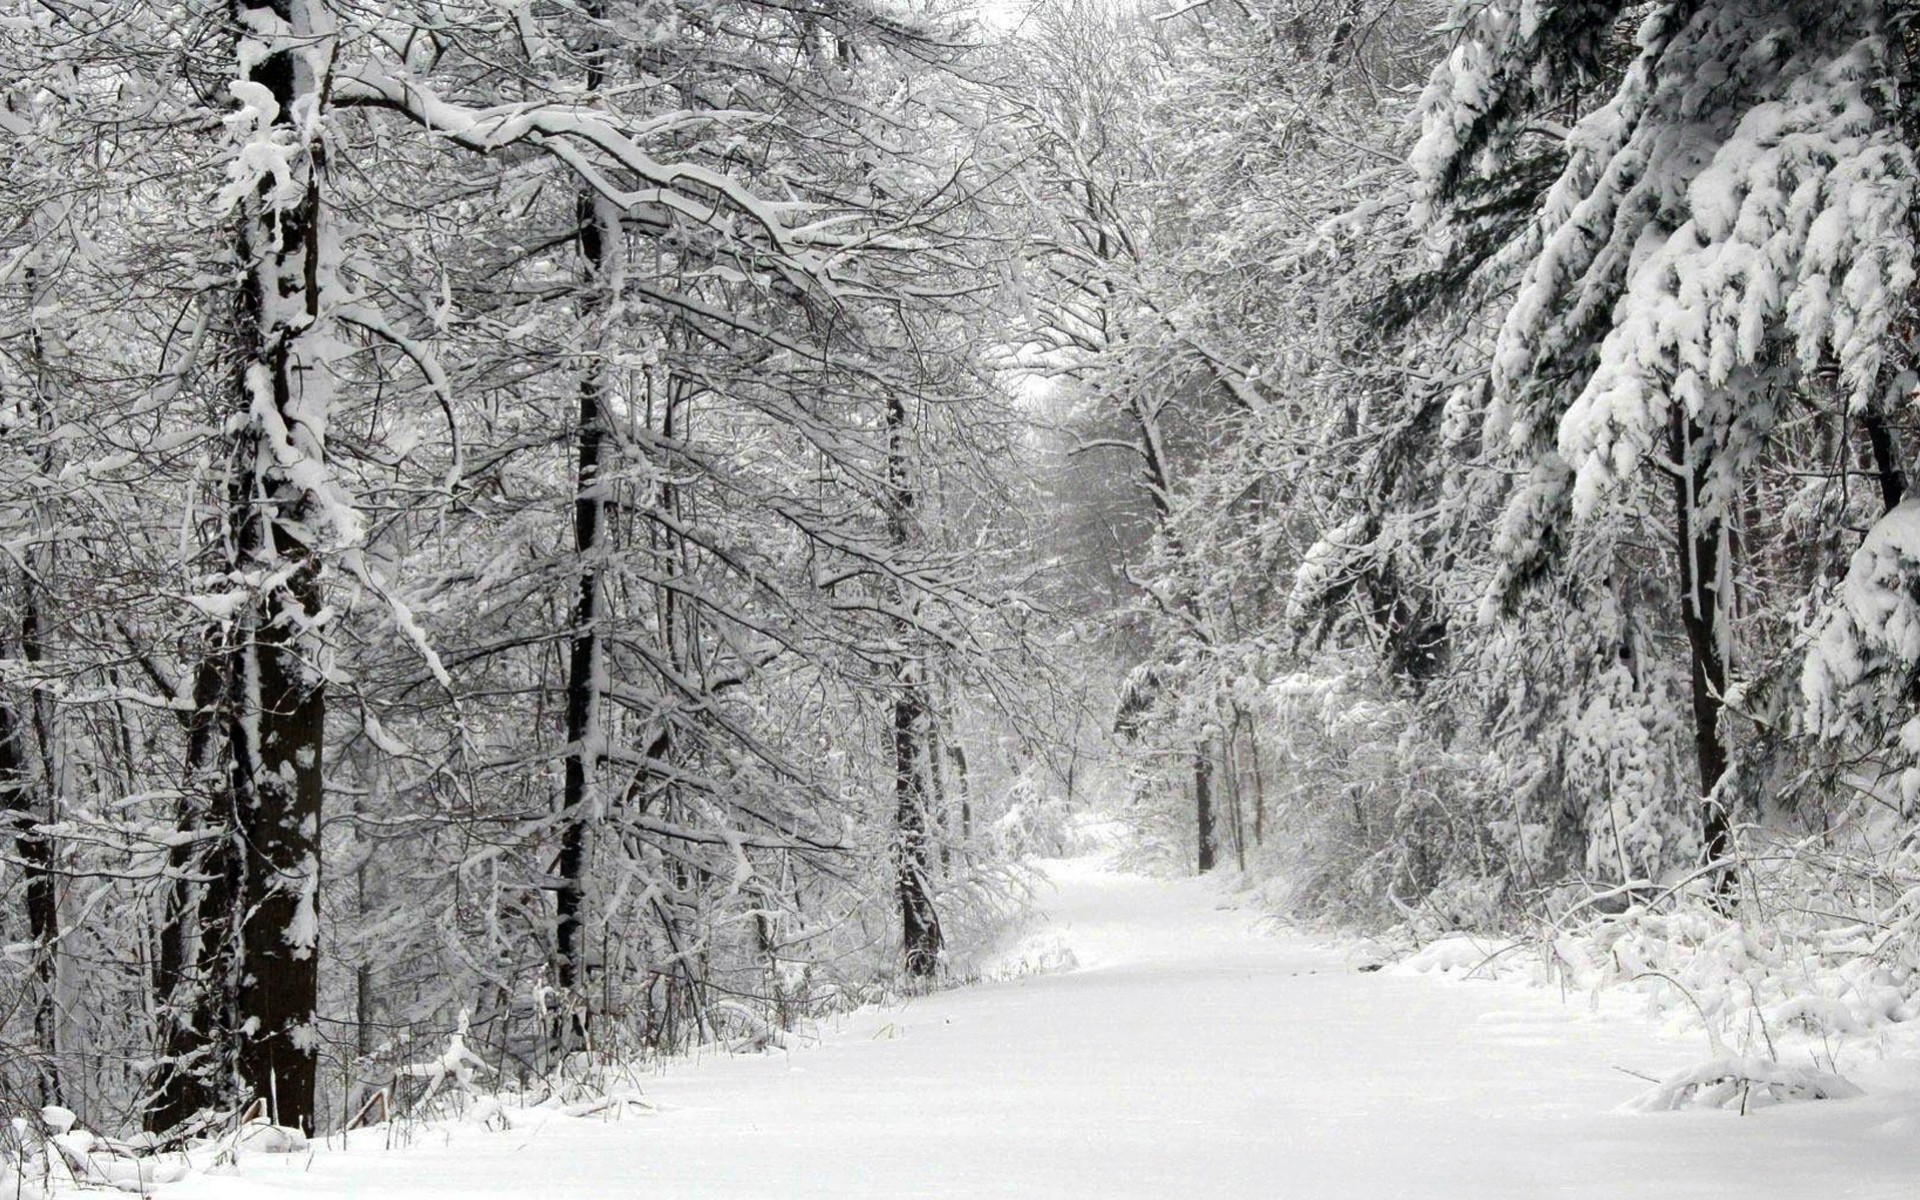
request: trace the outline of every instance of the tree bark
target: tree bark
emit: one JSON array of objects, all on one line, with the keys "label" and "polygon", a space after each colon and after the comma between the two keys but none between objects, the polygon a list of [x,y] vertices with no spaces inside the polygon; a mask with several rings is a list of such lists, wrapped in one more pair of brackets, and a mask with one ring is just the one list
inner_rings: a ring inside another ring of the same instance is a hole
[{"label": "tree bark", "polygon": [[[927,736],[928,708],[924,681],[917,672],[910,646],[911,626],[903,619],[895,624],[898,643],[892,726],[892,750],[895,790],[894,868],[902,922],[905,968],[909,978],[926,979],[933,977],[943,945],[943,934],[929,887],[930,849]],[[916,500],[909,473],[907,416],[904,402],[897,394],[888,397],[886,416],[889,487],[888,540],[896,552],[906,548],[911,538],[911,517]],[[901,584],[903,611],[912,603],[905,584]]]},{"label": "tree bark", "polygon": [[[563,766],[562,841],[555,871],[559,878],[555,919],[556,980],[563,991],[571,993],[585,986],[585,891],[592,827],[600,815],[596,776],[604,754],[602,701],[604,648],[601,633],[606,503],[602,477],[606,438],[607,380],[601,352],[605,338],[600,324],[611,305],[613,278],[624,252],[619,214],[610,212],[592,189],[583,187],[575,197],[575,228],[580,267],[579,313],[588,341],[577,390],[575,499],[573,505],[573,532],[578,574],[571,614],[566,695],[566,755]],[[604,83],[603,48],[591,37],[584,52],[586,92],[596,93]],[[567,1023],[559,1036],[563,1052],[585,1031]],[[605,5],[595,2],[584,8],[588,19],[601,19]]]},{"label": "tree bark", "polygon": [[[144,1129],[158,1133],[179,1128],[201,1111],[218,1103],[218,1085],[206,1060],[214,1038],[210,1010],[202,993],[211,981],[202,975],[206,935],[198,926],[190,874],[209,865],[192,843],[183,841],[168,850],[169,882],[160,932],[154,983],[159,1064],[149,1082],[151,1097],[143,1115]],[[217,634],[195,668],[192,712],[186,715],[187,744],[184,786],[176,815],[176,829],[184,834],[220,815],[225,806],[205,802],[210,788],[217,794],[225,791],[215,769],[225,658]]]},{"label": "tree bark", "polygon": [[1860,419],[1867,433],[1875,467],[1875,475],[1884,510],[1889,512],[1900,503],[1907,488],[1907,478],[1896,435],[1879,403],[1876,399],[1869,403],[1861,414]]},{"label": "tree bark", "polygon": [[244,204],[236,254],[246,273],[237,306],[236,332],[241,350],[237,400],[248,421],[237,442],[230,498],[232,577],[264,581],[237,621],[228,727],[235,834],[226,868],[233,873],[238,946],[232,977],[234,1071],[244,1096],[264,1098],[275,1121],[311,1132],[316,1114],[318,913],[325,704],[321,536],[335,519],[320,494],[330,400],[331,319],[321,293],[331,285],[323,218],[324,149],[311,126],[324,102],[334,36],[330,16],[322,0],[234,0],[240,62],[249,82],[263,89],[277,105],[270,124],[292,138],[287,181],[265,180]]},{"label": "tree bark", "polygon": [[927,804],[930,826],[940,831],[938,855],[941,878],[950,878],[954,840],[950,833],[952,820],[944,775],[946,758],[943,752],[942,719],[945,713],[939,706],[931,706],[926,717],[926,734],[924,745]]},{"label": "tree bark", "polygon": [[928,886],[930,862],[925,779],[922,757],[924,707],[916,688],[907,683],[895,702],[893,727],[896,803],[896,867],[907,973],[910,977],[926,979],[935,973],[944,937]]},{"label": "tree bark", "polygon": [[[574,545],[579,566],[572,612],[567,686],[566,737],[562,805],[565,814],[557,873],[560,878],[556,916],[557,976],[562,990],[572,990],[584,982],[584,876],[594,813],[593,778],[601,749],[601,558],[606,513],[601,480],[605,442],[604,375],[598,361],[585,364],[578,390],[576,446],[578,463],[573,516]],[[586,280],[581,303],[583,315],[592,322],[604,306],[600,290],[606,263],[608,229],[592,196],[583,193],[577,201],[580,251]]]},{"label": "tree bark", "polygon": [[[1721,720],[1728,677],[1726,597],[1721,586],[1727,538],[1726,519],[1702,513],[1697,499],[1707,480],[1709,464],[1703,432],[1677,413],[1669,430],[1671,456],[1680,469],[1675,478],[1675,533],[1682,597],[1682,620],[1689,646],[1691,704],[1699,782],[1700,817],[1705,861],[1711,863],[1727,859],[1732,849],[1731,824],[1726,798],[1717,794],[1731,760]],[[1736,871],[1729,865],[1715,872],[1715,893],[1725,897],[1737,886]]]},{"label": "tree bark", "polygon": [[[35,947],[32,973],[36,987],[33,1022],[42,1104],[60,1104],[63,1090],[59,1062],[62,1045],[59,947],[60,925],[56,843],[34,827],[58,820],[58,766],[54,736],[55,717],[51,692],[36,680],[22,710],[0,700],[0,786],[24,876],[30,935]],[[55,383],[49,349],[38,315],[38,306],[55,300],[35,266],[24,271],[28,297],[28,360],[33,378],[28,394],[38,434],[46,440],[38,456],[38,469],[46,478],[57,478],[60,460],[52,437],[58,423],[53,403]],[[21,659],[37,670],[45,660],[43,587],[59,570],[53,558],[52,519],[43,502],[34,503],[33,540],[24,550],[20,582],[19,652]]]},{"label": "tree bark", "polygon": [[1247,846],[1243,791],[1244,766],[1239,747],[1238,727],[1240,723],[1238,706],[1236,704],[1234,723],[1224,731],[1220,742],[1228,784],[1228,796],[1227,813],[1237,869],[1244,872],[1247,866],[1246,853]]},{"label": "tree bark", "polygon": [[1209,745],[1204,740],[1192,759],[1198,842],[1197,867],[1199,873],[1204,874],[1215,868],[1217,859],[1213,795],[1213,770]]},{"label": "tree bark", "polygon": [[240,654],[245,694],[259,696],[258,708],[245,709],[231,734],[237,747],[235,791],[240,867],[240,955],[236,993],[236,1070],[245,1092],[266,1098],[275,1122],[313,1132],[317,1075],[317,900],[325,709],[324,685],[310,675],[293,622],[311,619],[321,608],[317,564],[303,564],[287,592],[267,599],[251,647]]},{"label": "tree bark", "polygon": [[40,1104],[60,1104],[63,1090],[57,1065],[58,1039],[57,974],[53,952],[58,933],[58,897],[52,840],[37,830],[44,817],[36,802],[35,773],[24,743],[25,731],[13,704],[0,699],[0,811],[4,811],[24,881],[28,930],[33,946],[33,1022]]},{"label": "tree bark", "polygon": [[1257,727],[1250,714],[1241,709],[1240,717],[1245,723],[1254,793],[1253,840],[1255,848],[1263,845],[1266,815],[1266,798],[1264,784],[1264,768]]},{"label": "tree bark", "polygon": [[947,746],[947,755],[954,773],[955,785],[959,798],[958,812],[959,824],[959,837],[963,847],[972,841],[972,822],[971,799],[968,761],[964,748],[957,739],[949,739]]}]

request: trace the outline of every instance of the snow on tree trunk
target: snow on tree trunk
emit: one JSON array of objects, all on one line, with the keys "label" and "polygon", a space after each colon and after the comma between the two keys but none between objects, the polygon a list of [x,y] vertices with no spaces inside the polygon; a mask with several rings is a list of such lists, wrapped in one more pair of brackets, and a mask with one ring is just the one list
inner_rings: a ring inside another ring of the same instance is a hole
[{"label": "snow on tree trunk", "polygon": [[[55,733],[59,720],[51,689],[36,681],[19,709],[0,701],[0,780],[7,799],[1,802],[15,830],[14,844],[25,877],[29,931],[34,947],[34,1039],[43,1057],[38,1072],[42,1104],[59,1104],[63,1093],[59,1061],[64,1046],[61,984],[59,850],[55,838],[37,827],[59,821],[60,756]],[[58,478],[61,469],[52,356],[58,353],[58,342],[43,326],[42,314],[57,309],[59,298],[39,267],[37,254],[23,272],[28,300],[26,363],[29,375],[26,397],[34,427],[45,441],[33,458],[42,478]],[[53,517],[43,496],[30,502],[32,536],[18,553],[18,657],[38,676],[47,660],[46,587],[59,573]],[[43,237],[42,215],[36,212],[33,225]]]},{"label": "snow on tree trunk", "polygon": [[[934,975],[943,946],[943,934],[928,882],[931,864],[928,772],[933,766],[927,759],[929,714],[924,681],[912,650],[910,624],[903,618],[896,622],[897,661],[892,723],[892,744],[895,793],[894,867],[902,922],[905,968],[910,978],[927,979]],[[909,545],[915,496],[909,475],[907,415],[904,400],[895,392],[887,400],[886,421],[889,497],[888,528],[890,545],[898,552]],[[899,606],[903,613],[911,609],[912,599],[903,583]]]},{"label": "snow on tree trunk", "polygon": [[[212,981],[205,971],[220,958],[208,950],[225,945],[219,934],[219,921],[196,921],[191,875],[211,869],[220,874],[215,850],[196,863],[195,843],[182,839],[168,851],[168,869],[172,876],[163,911],[153,985],[156,1012],[158,1064],[150,1081],[151,1100],[143,1114],[143,1126],[154,1133],[176,1129],[218,1100],[218,1085],[207,1060],[215,1032],[206,993]],[[218,717],[224,699],[222,686],[226,668],[223,637],[215,631],[194,671],[193,710],[185,718],[187,738],[185,777],[175,823],[183,833],[201,824],[225,828],[230,807],[204,802],[209,791],[227,800],[217,775]]]},{"label": "snow on tree trunk", "polygon": [[922,696],[909,671],[902,677],[893,712],[893,752],[896,800],[895,863],[902,924],[906,971],[910,977],[924,979],[934,975],[943,945],[943,934],[929,886],[930,865],[924,722],[926,714]]},{"label": "snow on tree trunk", "polygon": [[[586,338],[577,392],[576,477],[573,507],[574,544],[577,562],[576,596],[572,607],[566,694],[566,755],[563,767],[562,843],[557,863],[558,885],[555,916],[556,978],[563,991],[572,992],[585,986],[584,900],[591,828],[601,815],[597,773],[605,754],[603,702],[606,667],[601,635],[606,500],[602,476],[610,386],[606,363],[607,323],[614,314],[625,256],[624,232],[618,211],[589,187],[582,187],[575,198],[575,222],[580,274],[578,312]],[[596,41],[586,48],[585,90],[592,95],[604,85],[603,48]],[[563,1016],[557,1039],[564,1051],[584,1029],[575,1029],[572,1017]],[[590,18],[601,19],[604,6],[593,2],[584,9]],[[570,1002],[566,1012],[583,1011]]]},{"label": "snow on tree trunk", "polygon": [[245,418],[237,438],[229,496],[232,569],[250,600],[237,617],[230,719],[236,847],[238,946],[233,979],[235,1072],[242,1091],[265,1099],[276,1123],[312,1131],[315,1113],[318,890],[327,653],[322,573],[327,540],[357,541],[359,524],[327,476],[325,442],[331,397],[331,361],[338,356],[331,302],[335,253],[323,203],[326,95],[335,41],[331,14],[320,0],[236,0],[239,77],[231,87],[243,110],[228,120],[237,140],[224,197],[238,208],[237,255],[243,274],[234,324],[241,349],[237,399]]},{"label": "snow on tree trunk", "polygon": [[604,318],[617,288],[617,264],[623,255],[619,217],[592,193],[582,192],[577,201],[578,238],[583,274],[580,311],[590,329],[589,346],[579,382],[576,438],[577,468],[573,521],[578,576],[572,613],[566,693],[566,756],[563,769],[562,842],[557,868],[556,927],[557,980],[563,991],[579,988],[584,980],[584,883],[592,824],[597,818],[596,772],[604,752],[601,710],[605,668],[600,636],[605,496],[602,475],[608,390],[606,370],[597,348],[603,339],[597,326]]},{"label": "snow on tree trunk", "polygon": [[[1728,568],[1728,531],[1725,518],[1701,505],[1700,494],[1710,475],[1710,448],[1698,429],[1676,414],[1670,430],[1672,459],[1679,469],[1675,477],[1675,532],[1681,591],[1682,620],[1689,646],[1691,704],[1701,809],[1702,850],[1706,863],[1725,861],[1732,849],[1729,803],[1720,786],[1729,767],[1729,747],[1721,724],[1729,670],[1729,626],[1725,581]],[[1715,891],[1722,896],[1731,892],[1737,880],[1731,866],[1714,871]]]},{"label": "snow on tree trunk", "polygon": [[58,908],[52,839],[38,831],[44,817],[35,801],[34,773],[25,750],[25,731],[13,704],[0,700],[0,806],[11,829],[14,853],[25,881],[28,930],[32,939],[34,990],[33,1022],[35,1043],[42,1056],[38,1071],[40,1104],[59,1104],[62,1091],[56,1062],[58,1022],[54,942],[58,934]]}]

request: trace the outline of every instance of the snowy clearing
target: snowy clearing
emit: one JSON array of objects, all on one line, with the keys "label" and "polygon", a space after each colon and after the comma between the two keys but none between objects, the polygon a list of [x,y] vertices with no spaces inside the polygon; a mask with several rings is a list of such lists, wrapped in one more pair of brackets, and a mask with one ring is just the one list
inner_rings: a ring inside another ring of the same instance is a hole
[{"label": "snowy clearing", "polygon": [[408,1148],[388,1150],[380,1129],[308,1155],[243,1155],[238,1174],[202,1175],[158,1190],[164,1200],[268,1200],[279,1197],[512,1197],[516,1198],[981,1196],[1398,1197],[1914,1197],[1920,1165],[1920,1073],[1890,1063],[1849,1073],[1869,1089],[1861,1099],[1787,1105],[1745,1116],[1714,1110],[1640,1115],[1623,1107],[1650,1090],[1642,1075],[1667,1079],[1702,1062],[1705,1042],[1523,984],[1358,969],[1335,952],[1222,903],[1212,884],[1117,875],[1086,859],[1049,863],[1048,921],[1023,943],[1025,957],[1078,962],[1071,970],[958,989],[886,1010],[863,1010],[823,1030],[817,1044],[776,1053],[675,1063],[646,1085],[660,1112],[613,1121],[519,1114],[505,1133],[472,1125],[420,1135]]}]

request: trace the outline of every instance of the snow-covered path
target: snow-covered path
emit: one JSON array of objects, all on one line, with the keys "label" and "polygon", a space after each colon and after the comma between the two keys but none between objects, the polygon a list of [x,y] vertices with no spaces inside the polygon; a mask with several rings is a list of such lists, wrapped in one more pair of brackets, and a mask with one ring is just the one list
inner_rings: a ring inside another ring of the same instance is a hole
[{"label": "snow-covered path", "polygon": [[196,1178],[162,1190],[168,1200],[449,1197],[573,1200],[708,1197],[1181,1197],[1343,1198],[1752,1197],[1920,1197],[1920,1113],[1909,1090],[1738,1116],[1715,1112],[1628,1116],[1612,1110],[1648,1085],[1623,1071],[1663,1076],[1700,1058],[1700,1043],[1658,1036],[1636,1019],[1592,1016],[1583,1002],[1513,985],[1358,972],[1324,948],[1257,930],[1251,914],[1219,907],[1205,884],[1114,875],[1078,860],[1050,867],[1059,889],[1045,906],[1079,969],[946,992],[885,1012],[864,1011],[826,1030],[820,1044],[788,1052],[677,1064],[647,1085],[662,1112],[618,1121],[559,1120],[503,1133],[464,1129],[390,1152],[371,1133],[345,1153],[245,1158],[240,1176]]}]

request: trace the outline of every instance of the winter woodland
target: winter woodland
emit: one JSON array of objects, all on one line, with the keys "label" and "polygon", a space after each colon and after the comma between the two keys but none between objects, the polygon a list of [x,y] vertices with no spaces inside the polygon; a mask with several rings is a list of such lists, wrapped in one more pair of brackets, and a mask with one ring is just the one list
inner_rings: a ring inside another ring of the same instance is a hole
[{"label": "winter woodland", "polygon": [[[863,1003],[965,984],[1035,891],[1030,859],[1063,853],[1085,811],[1116,821],[1142,870],[1230,877],[1250,905],[1428,953],[1454,931],[1517,938],[1595,987],[1668,988],[1717,1031],[1756,1014],[1809,1035],[1879,1035],[1920,1016],[1920,499],[1908,497],[1920,417],[1920,5],[1888,0],[1021,0],[0,0],[0,1110],[32,1116],[0,1139],[1,1176],[69,1125],[177,1148],[256,1118],[285,1138],[331,1132],[478,1087],[548,1088],[704,1047],[753,1048]],[[1734,1049],[1669,1094],[1850,1095],[1845,1080]]]}]

